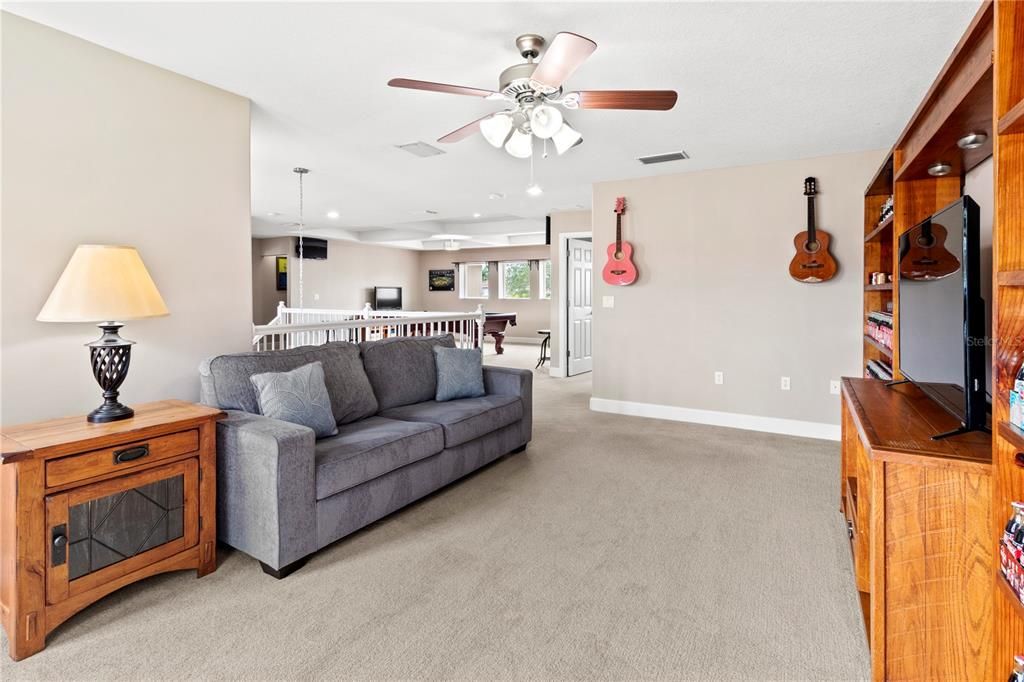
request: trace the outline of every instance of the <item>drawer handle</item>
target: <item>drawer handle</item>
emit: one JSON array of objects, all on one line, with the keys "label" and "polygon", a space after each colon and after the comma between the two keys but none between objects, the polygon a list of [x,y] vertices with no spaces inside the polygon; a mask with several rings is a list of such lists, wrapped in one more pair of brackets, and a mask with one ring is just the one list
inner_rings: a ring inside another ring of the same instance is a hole
[{"label": "drawer handle", "polygon": [[1019,467],[1024,468],[1024,453],[1020,452],[1017,452],[1014,458],[1015,465]]},{"label": "drawer handle", "polygon": [[58,566],[63,565],[66,561],[67,553],[66,549],[68,542],[66,525],[62,524],[52,528],[52,541],[51,566]]},{"label": "drawer handle", "polygon": [[136,460],[144,457],[149,454],[149,449],[148,444],[116,451],[113,456],[114,464],[120,464]]}]

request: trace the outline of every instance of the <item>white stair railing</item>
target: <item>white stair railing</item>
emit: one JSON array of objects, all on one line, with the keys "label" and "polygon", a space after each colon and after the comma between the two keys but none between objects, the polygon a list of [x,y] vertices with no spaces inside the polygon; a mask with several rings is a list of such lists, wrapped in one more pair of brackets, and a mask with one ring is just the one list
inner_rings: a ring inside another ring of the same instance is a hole
[{"label": "white stair railing", "polygon": [[453,334],[457,347],[468,348],[479,347],[482,338],[485,316],[481,306],[469,313],[445,312],[375,311],[368,305],[361,310],[313,309],[288,309],[283,303],[278,306],[278,314],[270,324],[253,326],[253,349],[259,351],[293,348],[337,341],[357,342],[403,336],[428,336],[447,333]]}]

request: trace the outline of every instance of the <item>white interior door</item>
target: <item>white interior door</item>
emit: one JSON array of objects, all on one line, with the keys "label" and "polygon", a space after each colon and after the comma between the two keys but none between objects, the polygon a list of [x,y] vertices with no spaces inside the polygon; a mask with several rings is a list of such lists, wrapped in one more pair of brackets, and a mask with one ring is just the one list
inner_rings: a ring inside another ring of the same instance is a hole
[{"label": "white interior door", "polygon": [[568,344],[567,375],[571,376],[592,370],[592,292],[593,250],[591,241],[569,238],[568,245],[567,282],[568,286]]}]

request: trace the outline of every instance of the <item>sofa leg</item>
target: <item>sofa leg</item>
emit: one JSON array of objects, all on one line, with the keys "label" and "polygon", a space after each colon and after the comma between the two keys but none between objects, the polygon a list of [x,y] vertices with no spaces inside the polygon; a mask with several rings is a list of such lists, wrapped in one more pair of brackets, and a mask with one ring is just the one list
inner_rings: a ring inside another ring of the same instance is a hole
[{"label": "sofa leg", "polygon": [[523,445],[513,450],[512,450],[510,454],[516,454],[524,452],[527,448],[527,444],[523,444]]},{"label": "sofa leg", "polygon": [[263,562],[259,562],[263,572],[277,579],[282,579],[288,576],[305,565],[307,558],[303,556],[303,558],[293,562],[279,569],[275,569]]}]

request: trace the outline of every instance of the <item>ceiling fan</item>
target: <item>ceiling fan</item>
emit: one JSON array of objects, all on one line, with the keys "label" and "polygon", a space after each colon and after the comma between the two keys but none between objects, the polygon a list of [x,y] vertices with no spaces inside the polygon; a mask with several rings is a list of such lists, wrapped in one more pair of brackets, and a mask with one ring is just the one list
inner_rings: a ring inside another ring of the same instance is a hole
[{"label": "ceiling fan", "polygon": [[439,143],[455,143],[479,131],[490,144],[518,158],[532,158],[534,137],[544,140],[551,139],[559,155],[582,142],[582,134],[567,123],[559,107],[569,110],[584,109],[656,110],[665,111],[674,108],[678,94],[671,90],[597,90],[564,92],[563,84],[598,46],[594,41],[573,33],[561,32],[555,35],[539,62],[535,62],[546,42],[542,36],[533,34],[520,35],[515,41],[520,54],[528,61],[508,67],[499,75],[497,91],[400,78],[389,80],[388,86],[463,95],[506,102],[509,106],[506,110],[485,116],[459,128],[438,139]]}]

